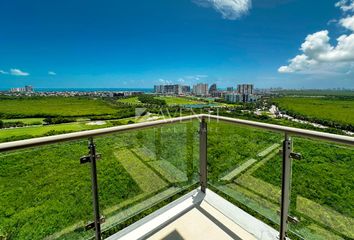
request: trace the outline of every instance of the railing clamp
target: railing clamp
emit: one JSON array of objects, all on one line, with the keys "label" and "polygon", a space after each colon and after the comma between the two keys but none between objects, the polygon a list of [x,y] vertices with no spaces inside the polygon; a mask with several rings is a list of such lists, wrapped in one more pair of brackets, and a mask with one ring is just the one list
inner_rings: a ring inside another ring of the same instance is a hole
[{"label": "railing clamp", "polygon": [[[290,222],[294,224],[298,224],[300,221],[297,217],[288,215],[287,218],[287,222]],[[280,211],[278,209],[277,214],[280,215]]]},{"label": "railing clamp", "polygon": [[[80,164],[90,163],[91,161],[91,155],[85,155],[87,156],[82,156],[80,159]],[[101,158],[101,154],[97,154],[94,156],[96,160],[102,159]]]},{"label": "railing clamp", "polygon": [[[92,222],[88,223],[85,227],[85,229],[86,231],[91,229],[95,229],[95,222]],[[103,216],[101,216],[100,220],[100,224],[104,223],[105,221],[105,217]]]},{"label": "railing clamp", "polygon": [[[296,160],[301,160],[302,158],[302,157],[301,153],[291,152],[290,153],[290,158]],[[283,151],[284,150],[279,150],[279,155],[281,155],[282,157]]]}]

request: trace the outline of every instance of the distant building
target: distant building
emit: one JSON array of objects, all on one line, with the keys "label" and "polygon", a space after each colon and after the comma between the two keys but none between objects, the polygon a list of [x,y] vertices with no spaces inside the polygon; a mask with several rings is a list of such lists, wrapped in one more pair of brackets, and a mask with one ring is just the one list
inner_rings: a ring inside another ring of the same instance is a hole
[{"label": "distant building", "polygon": [[209,96],[210,94],[213,98],[215,94],[216,96],[217,90],[217,85],[216,84],[212,84],[209,89]]},{"label": "distant building", "polygon": [[207,96],[208,94],[208,84],[201,83],[197,83],[199,84],[193,86],[193,94],[195,94],[197,96]]},{"label": "distant building", "polygon": [[[128,96],[136,96],[144,94],[144,92],[142,91],[125,91],[124,93],[123,91],[123,96],[127,97]],[[109,92],[108,94],[110,94]]]},{"label": "distant building", "polygon": [[33,92],[33,87],[29,85],[27,86],[25,86],[25,92]]},{"label": "distant building", "polygon": [[227,87],[227,92],[233,92],[234,90],[234,88],[232,87]]},{"label": "distant building", "polygon": [[155,85],[154,88],[154,93],[163,93],[163,89],[164,85]]},{"label": "distant building", "polygon": [[182,94],[182,86],[177,84],[173,84],[175,85],[155,85],[154,88],[154,92],[156,93],[163,94],[174,95],[178,95]]},{"label": "distant building", "polygon": [[217,91],[213,93],[212,92],[212,97],[215,98],[224,98],[225,94],[227,94],[227,92],[223,91]]},{"label": "distant building", "polygon": [[242,102],[242,95],[237,93],[229,93],[225,95],[224,98],[226,101],[235,103],[240,102]]},{"label": "distant building", "polygon": [[24,86],[26,87],[16,88],[12,88],[11,87],[10,92],[15,93],[29,93],[33,92],[33,87],[31,86]]},{"label": "distant building", "polygon": [[237,92],[241,94],[253,94],[254,92],[254,88],[253,84],[241,84],[237,85]]},{"label": "distant building", "polygon": [[180,85],[165,85],[164,88],[164,92],[163,92],[164,94],[173,95],[178,95],[182,94],[182,86]]},{"label": "distant building", "polygon": [[182,87],[182,92],[183,94],[187,94],[191,92],[191,90],[190,86],[186,85],[185,85],[183,86]]},{"label": "distant building", "polygon": [[239,102],[243,102],[245,103],[250,102],[254,102],[258,100],[259,98],[259,96],[254,94],[254,88],[253,84],[240,84],[238,85],[237,86],[237,92],[232,92],[225,95],[224,98],[227,101],[236,103]]}]

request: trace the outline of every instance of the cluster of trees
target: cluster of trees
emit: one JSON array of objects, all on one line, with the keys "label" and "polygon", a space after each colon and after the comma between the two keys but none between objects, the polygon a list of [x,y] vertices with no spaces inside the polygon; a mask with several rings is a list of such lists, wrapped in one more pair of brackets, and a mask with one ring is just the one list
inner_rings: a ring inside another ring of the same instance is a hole
[{"label": "cluster of trees", "polygon": [[143,103],[153,105],[165,106],[167,105],[165,100],[160,99],[156,99],[153,95],[149,95],[143,94],[138,96],[138,100]]},{"label": "cluster of trees", "polygon": [[119,119],[133,117],[135,116],[135,107],[127,104],[118,104],[117,112],[115,114],[105,115],[100,115],[92,116],[91,115],[90,120],[102,120]]},{"label": "cluster of trees", "polygon": [[332,127],[330,127],[326,129],[320,129],[308,124],[299,123],[284,119],[274,119],[265,114],[259,115],[257,115],[252,112],[243,111],[240,109],[236,108],[231,111],[230,111],[223,109],[219,110],[219,115],[222,116],[234,118],[238,118],[248,120],[259,121],[267,123],[286,126],[299,128],[327,132],[337,134],[343,134],[343,133],[340,129]]},{"label": "cluster of trees", "polygon": [[311,122],[320,124],[331,128],[335,128],[348,131],[354,131],[354,125],[352,120],[349,116],[352,114],[353,104],[354,97],[350,96],[329,96],[318,98],[313,98],[304,96],[300,97],[284,96],[286,97],[276,98],[270,99],[270,103],[275,105],[284,113],[297,119]]},{"label": "cluster of trees", "polygon": [[22,127],[32,125],[40,125],[41,123],[40,121],[29,124],[25,123],[21,121],[17,121],[5,122],[1,120],[0,121],[0,129],[5,128],[9,128]]},{"label": "cluster of trees", "polygon": [[24,123],[20,121],[10,122],[4,122],[0,120],[0,128],[8,128],[19,127],[23,127],[27,125],[27,124]]},{"label": "cluster of trees", "polygon": [[58,124],[65,123],[74,122],[77,120],[73,118],[69,118],[60,116],[58,117],[48,117],[43,120],[45,124],[49,125],[54,124]]},{"label": "cluster of trees", "polygon": [[351,124],[347,124],[341,123],[331,120],[308,116],[304,115],[292,110],[281,109],[281,111],[288,115],[301,120],[317,123],[328,127],[340,129],[348,131],[354,131],[354,126]]}]

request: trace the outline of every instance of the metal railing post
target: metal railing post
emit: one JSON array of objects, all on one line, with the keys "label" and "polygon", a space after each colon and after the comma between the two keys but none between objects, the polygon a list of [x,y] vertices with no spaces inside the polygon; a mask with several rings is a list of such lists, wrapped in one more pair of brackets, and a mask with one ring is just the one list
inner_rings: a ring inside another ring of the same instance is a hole
[{"label": "metal railing post", "polygon": [[93,203],[94,217],[95,238],[97,240],[101,240],[101,229],[100,222],[101,224],[101,219],[99,211],[99,205],[98,188],[97,177],[96,156],[96,148],[92,137],[91,139],[90,137],[89,142],[90,157],[91,165],[91,170],[92,190]]},{"label": "metal railing post", "polygon": [[291,173],[291,162],[292,142],[287,133],[285,135],[285,140],[283,141],[282,162],[282,181],[281,204],[281,208],[280,231],[280,240],[285,240],[286,238],[287,232],[288,218],[290,201]]},{"label": "metal railing post", "polygon": [[199,149],[200,163],[200,181],[201,191],[205,193],[207,185],[207,124],[204,117],[203,117],[200,123],[199,136],[199,141],[200,139],[199,145],[200,145]]}]

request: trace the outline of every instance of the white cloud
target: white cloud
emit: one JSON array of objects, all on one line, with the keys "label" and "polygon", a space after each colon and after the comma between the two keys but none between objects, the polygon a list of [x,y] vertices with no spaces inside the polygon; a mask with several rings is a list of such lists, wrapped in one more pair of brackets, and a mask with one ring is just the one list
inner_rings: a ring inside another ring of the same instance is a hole
[{"label": "white cloud", "polygon": [[200,80],[204,78],[206,78],[209,76],[204,74],[203,74],[200,74],[196,75],[192,75],[183,77],[189,80],[199,81]]},{"label": "white cloud", "polygon": [[337,19],[332,19],[328,21],[327,24],[328,25],[330,25],[338,22]]},{"label": "white cloud", "polygon": [[335,4],[335,6],[340,8],[343,12],[347,12],[351,11],[354,12],[354,0],[341,0]]},{"label": "white cloud", "polygon": [[55,72],[51,71],[50,72],[49,70],[48,75],[52,75],[53,76],[57,75]]},{"label": "white cloud", "polygon": [[251,0],[191,0],[195,3],[200,6],[205,7],[211,7],[221,14],[224,19],[234,20],[238,19],[244,15],[248,13],[252,5],[252,4]]},{"label": "white cloud", "polygon": [[157,80],[159,81],[159,83],[163,85],[167,85],[172,84],[172,81],[168,80],[166,80],[161,78]]},{"label": "white cloud", "polygon": [[8,72],[1,70],[0,69],[0,74],[5,74],[3,75],[10,74]]},{"label": "white cloud", "polygon": [[10,69],[10,74],[16,76],[26,76],[30,75],[29,73],[21,71],[20,69]]},{"label": "white cloud", "polygon": [[[329,32],[328,30],[324,30],[308,35],[302,44],[300,49],[302,53],[289,60],[289,64],[286,66],[281,66],[277,71],[281,73],[292,73],[296,72],[305,73],[315,73],[313,74],[324,73],[329,74],[330,72],[335,73],[345,73],[352,72],[353,68],[354,60],[354,16],[347,16],[339,20],[339,23],[352,33],[342,35],[336,39],[337,41],[335,45],[331,45],[330,41]],[[335,5],[340,8],[345,12],[353,10],[354,11],[354,0],[346,1],[347,0],[342,0]],[[352,5],[353,9],[350,9]]]},{"label": "white cloud", "polygon": [[284,66],[280,67],[278,71],[281,73],[291,73],[299,71],[308,69],[312,66],[316,64],[316,61],[309,59],[307,55],[301,54],[303,55],[299,55],[289,61],[291,63],[287,66]]},{"label": "white cloud", "polygon": [[344,27],[352,31],[354,31],[354,16],[350,16],[352,17],[347,17],[340,20],[340,24]]}]

